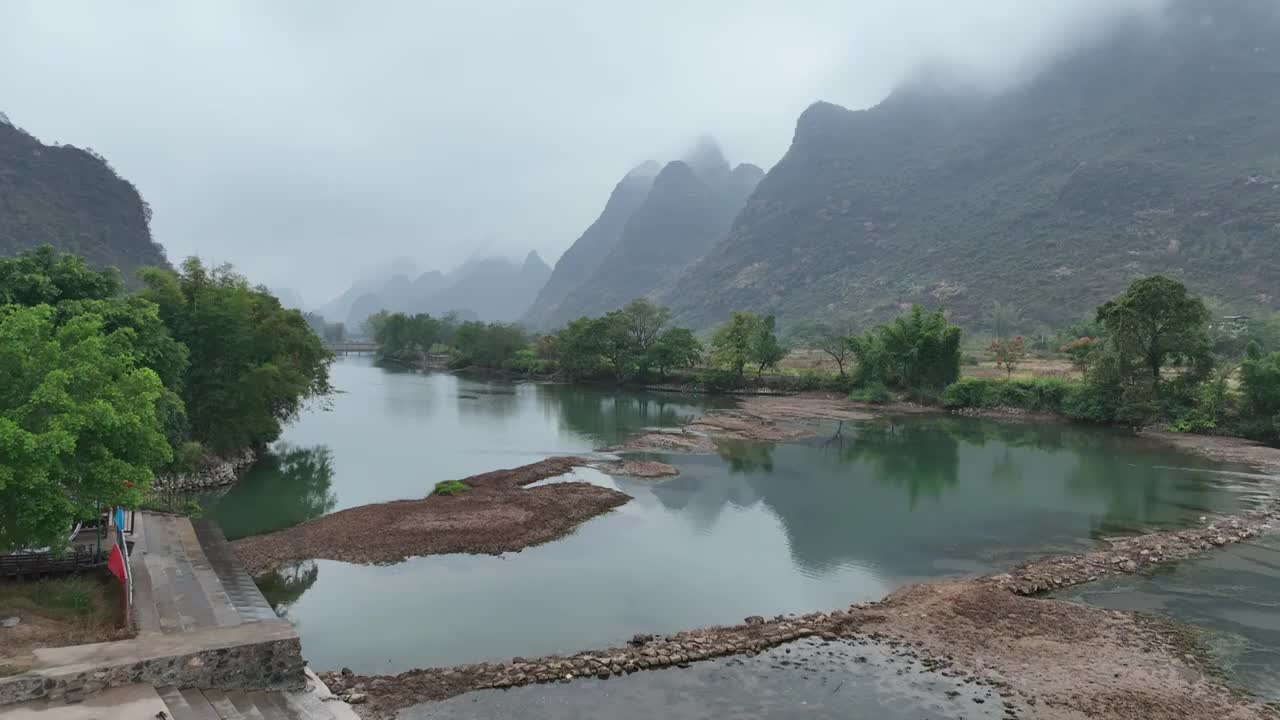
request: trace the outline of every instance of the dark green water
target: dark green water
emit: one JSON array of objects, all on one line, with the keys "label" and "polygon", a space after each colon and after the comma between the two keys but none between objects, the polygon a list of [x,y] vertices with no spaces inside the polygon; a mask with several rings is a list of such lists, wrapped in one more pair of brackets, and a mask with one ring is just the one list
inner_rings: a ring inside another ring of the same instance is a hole
[{"label": "dark green water", "polygon": [[[1098,430],[927,416],[826,426],[818,437],[792,444],[726,443],[714,455],[656,456],[681,468],[680,477],[664,482],[612,478],[584,470],[577,477],[623,490],[635,499],[555,542],[499,557],[454,555],[412,559],[392,566],[358,566],[326,561],[309,562],[261,580],[264,589],[298,627],[313,666],[375,672],[560,652],[616,644],[638,632],[664,632],[710,624],[740,622],[745,615],[804,612],[875,599],[912,580],[999,570],[1029,556],[1088,547],[1097,536],[1192,523],[1202,514],[1231,510],[1251,501],[1249,480],[1213,471],[1207,463],[1168,448]],[[327,411],[309,413],[287,430],[284,451],[263,464],[211,508],[231,537],[283,527],[332,510],[377,501],[425,495],[435,482],[607,445],[645,426],[670,426],[704,411],[703,399],[530,384],[515,385],[462,379],[446,374],[390,373],[355,359],[337,364],[333,381],[344,391]]]}]

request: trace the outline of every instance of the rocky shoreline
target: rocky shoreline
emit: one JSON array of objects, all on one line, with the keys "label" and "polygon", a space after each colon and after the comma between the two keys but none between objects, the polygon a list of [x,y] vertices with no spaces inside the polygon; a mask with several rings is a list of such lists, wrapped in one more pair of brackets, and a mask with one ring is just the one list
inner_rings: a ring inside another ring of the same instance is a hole
[{"label": "rocky shoreline", "polygon": [[157,475],[154,480],[154,488],[181,491],[194,491],[230,485],[236,483],[258,459],[257,453],[251,448],[245,448],[240,451],[224,456],[210,456],[203,459],[198,468],[188,473]]}]

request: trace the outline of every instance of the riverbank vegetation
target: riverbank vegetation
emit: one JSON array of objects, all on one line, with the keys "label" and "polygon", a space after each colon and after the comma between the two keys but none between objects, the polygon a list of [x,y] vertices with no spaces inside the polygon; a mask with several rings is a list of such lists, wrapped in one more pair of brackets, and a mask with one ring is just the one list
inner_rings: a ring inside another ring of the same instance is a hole
[{"label": "riverbank vegetation", "polygon": [[[1052,348],[1047,339],[1009,335],[1016,323],[1016,309],[995,305],[992,322],[1002,335],[966,353],[962,330],[942,311],[915,306],[893,320],[862,332],[841,321],[819,321],[795,327],[781,341],[773,317],[738,311],[702,339],[690,329],[671,325],[669,311],[642,298],[600,317],[581,317],[554,333],[532,337],[513,325],[456,322],[427,315],[381,314],[370,321],[383,358],[414,361],[432,352],[448,353],[450,368],[472,367],[575,381],[599,381],[689,387],[715,392],[754,389],[840,392],[862,402],[882,403],[900,399],[966,412],[1008,411],[1050,413],[1079,421],[1137,426],[1160,424],[1179,431],[1238,435],[1267,440],[1280,439],[1280,338],[1269,335],[1270,320],[1245,326],[1217,319],[1206,303],[1174,280],[1154,275],[1136,280],[1128,290],[1098,307],[1093,316],[1060,331]],[[791,347],[819,352],[834,365],[834,371],[812,368],[779,368]],[[1061,370],[1050,377],[1015,377],[1020,368],[1054,359]],[[979,352],[995,365],[990,377],[962,376],[976,370]]]},{"label": "riverbank vegetation", "polygon": [[282,424],[296,414],[306,400],[329,393],[328,368],[331,357],[297,311],[286,310],[265,289],[252,287],[228,266],[207,269],[195,258],[186,261],[179,272],[158,268],[141,269],[142,289],[128,294],[115,270],[91,270],[83,259],[43,247],[0,261],[0,396],[0,551],[31,546],[61,547],[75,521],[92,518],[101,506],[137,506],[156,472],[183,472],[206,455],[263,445],[279,437]]}]

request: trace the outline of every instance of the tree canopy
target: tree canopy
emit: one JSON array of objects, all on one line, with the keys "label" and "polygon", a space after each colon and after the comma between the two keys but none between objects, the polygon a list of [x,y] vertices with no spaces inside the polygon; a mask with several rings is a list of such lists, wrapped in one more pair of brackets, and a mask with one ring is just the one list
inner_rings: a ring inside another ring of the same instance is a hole
[{"label": "tree canopy", "polygon": [[1145,371],[1151,383],[1160,384],[1164,367],[1179,367],[1199,378],[1205,376],[1213,367],[1212,344],[1208,333],[1209,313],[1201,298],[1189,295],[1184,285],[1163,276],[1156,275],[1138,279],[1123,293],[1099,307],[1096,314],[1097,321],[1105,327],[1122,379],[1129,381],[1138,370]]},{"label": "tree canopy", "polygon": [[56,310],[45,303],[30,308],[12,304],[0,307],[0,386],[0,508],[0,551],[27,546],[62,546],[74,521],[92,516],[99,506],[135,504],[139,489],[150,485],[153,470],[173,457],[156,409],[166,391],[157,373],[141,364],[134,349],[135,330],[122,326],[108,331],[103,316],[84,311],[58,323]]},{"label": "tree canopy", "polygon": [[263,288],[255,288],[228,266],[207,269],[197,258],[188,258],[177,272],[151,267],[140,272],[145,285],[139,296],[157,305],[159,316],[175,337],[188,348],[190,365],[181,393],[193,436],[218,452],[265,444],[278,438],[283,423],[293,418],[308,400],[330,393],[328,370],[332,357],[298,311],[283,308],[277,299]]}]

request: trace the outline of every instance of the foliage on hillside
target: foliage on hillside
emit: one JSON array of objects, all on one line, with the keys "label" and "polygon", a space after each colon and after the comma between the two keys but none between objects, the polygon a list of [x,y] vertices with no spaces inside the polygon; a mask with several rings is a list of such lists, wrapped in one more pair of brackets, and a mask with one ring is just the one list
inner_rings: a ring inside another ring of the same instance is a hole
[{"label": "foliage on hillside", "polygon": [[126,281],[132,283],[135,270],[147,265],[168,266],[164,251],[152,238],[149,226],[150,210],[134,186],[117,174],[105,159],[89,150],[65,145],[46,145],[0,118],[0,256],[11,255],[45,244],[84,257],[94,268],[117,267]]},{"label": "foliage on hillside", "polygon": [[992,301],[1021,307],[1025,332],[1039,326],[1060,327],[1079,318],[1141,276],[1160,273],[1184,282],[1195,293],[1217,296],[1246,312],[1280,304],[1280,169],[1280,14],[1270,0],[1175,0],[1161,24],[1125,24],[1103,40],[1063,59],[1027,83],[992,97],[929,78],[901,89],[878,106],[858,113],[820,102],[803,112],[790,151],[765,177],[727,235],[660,300],[671,306],[677,321],[700,329],[725,320],[734,309],[776,314],[786,323],[853,313],[862,324],[890,317],[913,303],[946,307],[953,320],[970,327],[989,327]]}]

